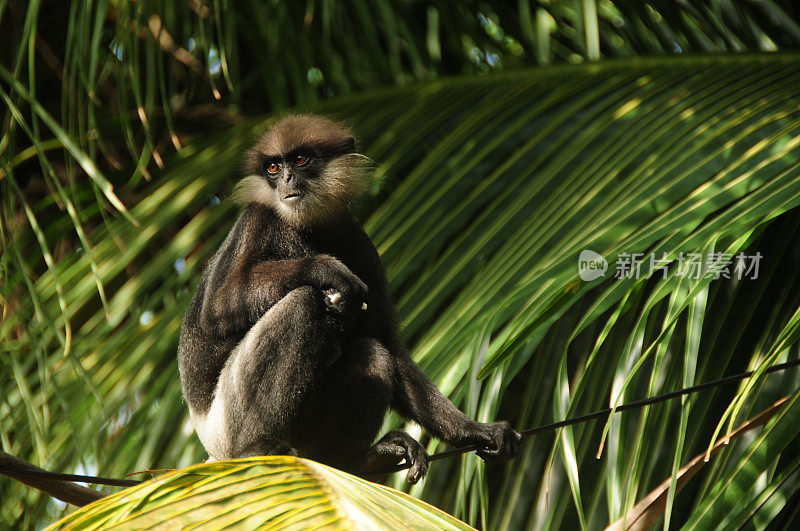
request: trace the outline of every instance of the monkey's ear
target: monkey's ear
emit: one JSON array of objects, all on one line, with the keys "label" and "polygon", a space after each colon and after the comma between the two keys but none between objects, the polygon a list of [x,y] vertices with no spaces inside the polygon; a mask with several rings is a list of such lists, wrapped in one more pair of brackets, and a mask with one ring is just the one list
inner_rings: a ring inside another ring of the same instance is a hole
[{"label": "monkey's ear", "polygon": [[264,156],[255,149],[249,149],[245,155],[244,168],[247,175],[259,174],[263,168],[264,160]]},{"label": "monkey's ear", "polygon": [[355,145],[355,141],[354,137],[348,137],[345,141],[345,148],[347,153],[354,153],[356,152]]}]

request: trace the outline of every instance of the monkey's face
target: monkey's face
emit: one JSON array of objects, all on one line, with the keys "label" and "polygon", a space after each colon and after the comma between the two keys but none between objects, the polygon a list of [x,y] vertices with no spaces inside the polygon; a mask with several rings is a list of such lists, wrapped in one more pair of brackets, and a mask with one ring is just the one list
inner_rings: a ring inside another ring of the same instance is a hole
[{"label": "monkey's face", "polygon": [[307,200],[314,187],[314,181],[320,178],[321,170],[319,157],[312,153],[310,149],[305,146],[293,152],[283,156],[265,157],[262,171],[275,195],[275,199],[286,207],[298,210],[302,208],[303,201]]},{"label": "monkey's face", "polygon": [[355,152],[353,137],[347,129],[322,117],[301,115],[287,117],[277,123],[262,137],[248,154],[248,176],[237,186],[236,197],[240,203],[257,202],[271,206],[286,220],[293,225],[302,226],[321,221],[346,208],[363,193],[365,186],[365,170],[367,158]]}]

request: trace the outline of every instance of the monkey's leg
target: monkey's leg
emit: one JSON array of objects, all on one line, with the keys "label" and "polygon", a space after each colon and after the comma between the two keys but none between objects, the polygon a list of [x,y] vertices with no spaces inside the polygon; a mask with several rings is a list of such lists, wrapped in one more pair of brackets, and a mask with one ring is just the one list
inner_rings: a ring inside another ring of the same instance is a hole
[{"label": "monkey's leg", "polygon": [[194,424],[201,440],[212,458],[220,459],[280,453],[292,454],[293,450],[289,444],[290,429],[298,414],[300,404],[316,379],[332,344],[336,341],[334,325],[324,305],[321,293],[313,287],[305,286],[293,290],[265,313],[233,350],[221,372],[211,407],[205,416],[193,414]]},{"label": "monkey's leg", "polygon": [[404,417],[415,420],[433,435],[456,447],[472,445],[478,447],[477,454],[484,460],[506,460],[517,455],[522,436],[505,421],[482,423],[471,420],[450,402],[411,359],[401,345],[395,345],[394,353],[397,370],[397,381],[392,406]]},{"label": "monkey's leg", "polygon": [[416,483],[427,471],[427,456],[423,447],[408,434],[398,431],[390,432],[373,445],[391,401],[392,388],[395,377],[395,366],[390,354],[381,343],[373,339],[359,338],[343,348],[342,355],[321,378],[314,399],[304,404],[297,444],[304,444],[300,454],[342,469],[363,475],[400,462],[405,459],[410,463],[409,482]]}]

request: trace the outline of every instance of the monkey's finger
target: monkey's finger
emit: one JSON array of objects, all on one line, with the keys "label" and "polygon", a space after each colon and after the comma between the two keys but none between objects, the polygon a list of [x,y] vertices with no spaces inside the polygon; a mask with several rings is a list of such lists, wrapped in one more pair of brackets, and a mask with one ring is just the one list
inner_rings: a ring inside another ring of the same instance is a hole
[{"label": "monkey's finger", "polygon": [[476,452],[479,457],[485,461],[490,462],[499,462],[509,459],[497,450],[480,450]]},{"label": "monkey's finger", "polygon": [[512,436],[504,439],[500,444],[494,444],[490,446],[482,448],[476,451],[477,455],[486,461],[505,461],[514,457],[518,454],[519,450],[520,439],[518,439]]},{"label": "monkey's finger", "polygon": [[421,470],[417,467],[409,470],[407,477],[408,483],[413,485],[419,482],[424,476]]},{"label": "monkey's finger", "polygon": [[507,460],[512,457],[511,453],[512,451],[509,444],[493,444],[493,445],[482,448],[476,451],[477,455],[485,461],[490,461],[490,462]]},{"label": "monkey's finger", "polygon": [[415,484],[426,475],[428,466],[427,458],[424,454],[419,456],[419,452],[414,452],[416,455],[410,459],[411,465],[407,477],[408,482],[411,484]]},{"label": "monkey's finger", "polygon": [[484,447],[476,450],[476,454],[484,460],[491,461],[498,459],[499,448],[494,448]]},{"label": "monkey's finger", "polygon": [[324,291],[324,302],[326,306],[330,311],[341,314],[345,312],[346,295],[339,290],[332,288],[330,288]]}]

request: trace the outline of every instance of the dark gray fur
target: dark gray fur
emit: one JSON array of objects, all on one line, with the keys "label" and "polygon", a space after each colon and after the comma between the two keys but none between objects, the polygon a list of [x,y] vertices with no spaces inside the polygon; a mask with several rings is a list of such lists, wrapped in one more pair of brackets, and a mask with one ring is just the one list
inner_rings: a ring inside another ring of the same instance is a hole
[{"label": "dark gray fur", "polygon": [[[248,155],[249,186],[262,187],[239,198],[246,205],[228,236],[207,266],[183,320],[178,356],[183,392],[201,440],[213,459],[273,454],[299,455],[360,474],[406,459],[412,464],[408,481],[417,482],[427,471],[427,456],[418,442],[403,432],[391,432],[373,445],[387,409],[392,408],[454,447],[476,444],[483,459],[507,459],[517,454],[520,437],[506,422],[480,423],[470,420],[440,393],[409,356],[399,336],[387,281],[379,256],[366,234],[346,209],[359,194],[324,200],[329,207],[323,216],[303,211],[321,204],[305,198],[320,188],[320,181],[340,179],[354,145],[349,129],[316,116],[290,116],[275,124]],[[268,162],[279,161],[282,173],[272,176],[264,172]],[[279,203],[288,192],[300,194],[300,199]],[[308,155],[309,162],[297,166],[298,153]],[[333,292],[342,296],[335,304],[328,298]]]}]

